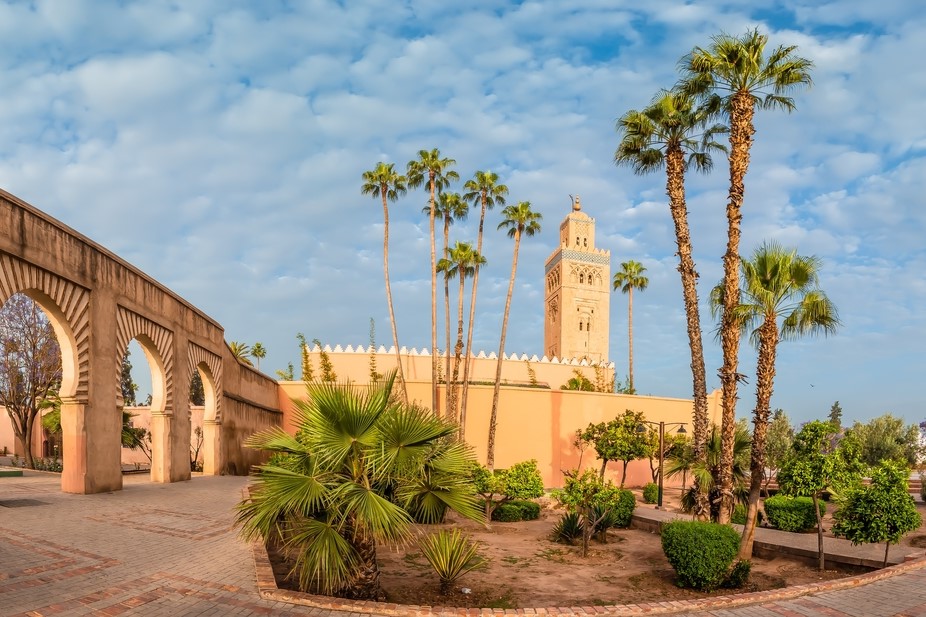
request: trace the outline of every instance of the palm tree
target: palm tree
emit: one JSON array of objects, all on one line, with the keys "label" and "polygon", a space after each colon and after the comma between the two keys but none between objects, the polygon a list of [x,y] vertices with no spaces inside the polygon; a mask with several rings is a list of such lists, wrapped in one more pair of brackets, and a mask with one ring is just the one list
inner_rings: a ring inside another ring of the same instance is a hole
[{"label": "palm tree", "polygon": [[236,341],[230,341],[228,345],[235,359],[240,362],[252,367],[252,363],[248,356],[250,355],[251,349],[249,345]]},{"label": "palm tree", "polygon": [[[692,255],[693,251],[688,223],[685,193],[685,172],[692,167],[697,171],[707,173],[713,166],[711,152],[717,150],[725,151],[724,147],[714,141],[714,136],[727,130],[721,125],[708,126],[714,110],[707,106],[697,106],[693,97],[680,92],[662,90],[643,111],[630,110],[619,119],[616,130],[623,136],[615,153],[615,164],[631,166],[636,174],[642,175],[656,171],[664,167],[666,171],[666,190],[675,231],[691,358],[694,409],[692,454],[695,459],[703,458],[707,440],[708,422],[706,379],[697,287],[698,275]],[[705,517],[709,511],[705,493],[697,492],[700,497],[698,516]]]},{"label": "palm tree", "polygon": [[257,367],[259,371],[260,365],[260,360],[266,357],[266,348],[259,342],[255,342],[250,351],[250,356],[255,358],[257,361]]},{"label": "palm tree", "polygon": [[452,439],[457,427],[423,409],[391,401],[394,370],[383,382],[361,389],[349,384],[317,383],[308,385],[309,399],[295,403],[299,429],[295,437],[277,427],[249,438],[248,445],[281,455],[259,468],[251,496],[238,504],[236,522],[245,538],[276,542],[296,561],[294,570],[302,590],[362,599],[382,599],[376,555],[377,543],[407,541],[411,535],[411,522],[439,523],[448,507],[475,521],[483,518],[467,476],[474,459],[467,445]]},{"label": "palm tree", "polygon": [[[463,334],[464,322],[463,318],[464,298],[464,286],[465,278],[473,276],[478,265],[484,265],[487,261],[473,247],[471,243],[457,242],[453,247],[447,250],[446,257],[439,262],[438,268],[445,273],[445,281],[455,277],[459,279],[457,340],[454,349],[454,359],[452,377],[448,377],[448,390],[452,392],[449,401],[447,418],[457,423],[457,383],[463,348]],[[448,375],[450,372],[450,366],[448,361]],[[464,433],[460,425],[460,434]]]},{"label": "palm tree", "polygon": [[720,522],[727,523],[732,512],[732,477],[734,428],[737,393],[740,330],[734,315],[739,288],[739,248],[745,175],[748,169],[750,149],[755,131],[753,119],[756,108],[794,110],[794,99],[784,95],[795,87],[812,83],[809,71],[813,64],[809,60],[793,55],[796,46],[779,46],[766,57],[764,52],[768,37],[757,30],[747,31],[741,38],[723,34],[715,36],[707,49],[697,47],[679,62],[684,77],[679,87],[686,93],[713,101],[729,116],[730,134],[730,182],[726,212],[728,224],[728,243],[723,259],[725,298],[720,327],[723,362],[720,374],[723,395],[722,427],[723,449],[719,480],[723,502]]},{"label": "palm tree", "polygon": [[520,240],[523,235],[531,237],[540,232],[542,216],[540,213],[532,211],[530,202],[524,201],[515,205],[507,206],[502,213],[504,218],[497,228],[502,229],[507,229],[508,236],[514,240],[513,256],[511,272],[502,323],[490,419],[487,452],[487,466],[490,470],[494,470],[494,460],[495,438],[497,423],[497,416],[506,333],[517,268]]},{"label": "palm tree", "polygon": [[436,414],[438,409],[437,332],[437,301],[436,296],[437,282],[435,232],[436,194],[443,191],[451,182],[459,179],[458,173],[449,169],[457,162],[453,159],[440,157],[440,151],[436,148],[429,151],[421,149],[418,153],[418,159],[409,162],[407,166],[407,181],[409,187],[414,188],[425,185],[429,191],[429,227],[430,231],[431,305],[432,400],[432,411]]},{"label": "palm tree", "polygon": [[[498,175],[489,171],[476,171],[472,179],[466,182],[464,188],[467,192],[462,197],[475,208],[478,202],[480,209],[480,215],[476,251],[482,256],[482,247],[485,215],[487,210],[497,205],[505,206],[505,198],[508,194],[508,187],[503,184],[498,184]],[[463,381],[463,390],[461,400],[460,413],[461,440],[464,436],[472,353],[472,343],[475,319],[475,311],[480,268],[478,263],[473,276],[473,282],[470,303]]]},{"label": "palm tree", "polygon": [[643,291],[647,288],[649,280],[642,274],[646,269],[641,263],[631,260],[621,264],[621,270],[616,273],[613,278],[613,290],[621,289],[622,293],[628,294],[628,323],[629,333],[628,337],[629,357],[629,393],[633,395],[636,391],[634,386],[633,365],[632,313],[633,289]]},{"label": "palm tree", "polygon": [[[823,291],[818,288],[818,277],[821,261],[815,256],[805,257],[784,249],[778,243],[768,242],[757,248],[750,260],[741,262],[743,281],[734,314],[741,331],[750,331],[750,341],[757,347],[758,355],[756,374],[756,402],[751,451],[749,498],[747,513],[740,549],[740,559],[751,559],[758,505],[766,464],[765,455],[770,414],[770,401],[773,391],[778,341],[797,339],[805,335],[828,334],[834,333],[839,324],[836,308]],[[712,292],[711,305],[715,314],[723,305],[725,288],[719,284]]]},{"label": "palm tree", "polygon": [[[438,210],[434,217],[439,216],[443,219],[443,227],[444,241],[442,254],[447,255],[449,248],[449,232],[451,224],[458,220],[464,220],[468,213],[468,206],[462,199],[459,193],[440,193],[437,204]],[[450,276],[444,271],[445,333],[446,338],[445,351],[445,369],[449,375],[451,347],[450,309],[449,288],[449,282]],[[452,416],[450,408],[451,390],[449,377],[446,381],[446,406],[448,417]],[[426,206],[423,211],[427,214],[430,206]],[[438,262],[438,272],[442,271]]]},{"label": "palm tree", "polygon": [[389,214],[387,201],[396,201],[399,196],[406,193],[406,178],[395,171],[394,164],[381,162],[372,170],[363,172],[361,194],[368,194],[375,199],[379,196],[382,200],[384,224],[383,264],[387,303],[392,331],[393,343],[396,355],[397,375],[402,390],[403,400],[408,401],[407,387],[405,381],[400,350],[397,333],[397,325],[394,310],[389,273]]},{"label": "palm tree", "polygon": [[[720,514],[720,488],[715,480],[718,476],[722,455],[722,445],[721,432],[716,425],[712,425],[705,448],[705,456],[702,460],[694,461],[688,469],[694,480],[693,484],[687,491],[683,492],[680,505],[684,512],[694,512],[697,505],[697,494],[699,490],[706,491],[709,497],[709,514],[712,521],[718,521]],[[749,431],[744,423],[737,423],[734,428],[734,461],[733,472],[734,484],[733,495],[736,502],[744,503],[746,499],[746,482],[749,477],[748,467],[750,443]],[[678,461],[670,461],[666,468],[666,475],[670,477],[682,472],[676,463],[685,464]]]}]

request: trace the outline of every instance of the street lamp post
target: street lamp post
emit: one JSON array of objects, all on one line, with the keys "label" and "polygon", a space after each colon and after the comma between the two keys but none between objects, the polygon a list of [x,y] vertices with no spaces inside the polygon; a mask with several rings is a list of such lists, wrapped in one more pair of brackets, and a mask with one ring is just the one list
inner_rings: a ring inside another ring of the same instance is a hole
[{"label": "street lamp post", "polygon": [[[657,509],[662,509],[663,503],[663,487],[664,445],[665,427],[679,426],[677,433],[682,435],[686,434],[685,425],[688,423],[678,422],[667,423],[662,421],[657,422],[642,420],[643,423],[659,427],[658,466],[658,476]],[[638,428],[638,432],[645,432],[646,428],[641,424]]]}]

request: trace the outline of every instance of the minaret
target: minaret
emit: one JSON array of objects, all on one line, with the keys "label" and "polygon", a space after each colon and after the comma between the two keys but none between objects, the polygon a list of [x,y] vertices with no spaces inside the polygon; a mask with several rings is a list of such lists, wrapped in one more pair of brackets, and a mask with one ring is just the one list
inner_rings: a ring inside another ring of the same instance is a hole
[{"label": "minaret", "polygon": [[595,220],[582,212],[578,195],[573,201],[572,212],[567,215],[560,226],[560,246],[547,258],[545,266],[545,305],[544,352],[547,357],[586,359],[593,361],[609,361],[609,303],[611,288],[610,251],[595,248]]}]

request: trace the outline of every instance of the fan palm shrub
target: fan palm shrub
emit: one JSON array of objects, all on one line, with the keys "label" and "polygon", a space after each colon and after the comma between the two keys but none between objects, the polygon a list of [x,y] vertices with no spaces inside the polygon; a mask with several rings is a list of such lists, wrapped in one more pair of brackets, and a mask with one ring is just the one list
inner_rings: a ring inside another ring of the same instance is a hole
[{"label": "fan palm shrub", "polygon": [[397,401],[391,395],[395,375],[393,371],[383,382],[360,387],[344,383],[308,383],[308,400],[294,402],[299,429],[295,437],[276,427],[251,437],[246,444],[276,454],[275,463],[258,467],[250,497],[239,503],[236,521],[243,537],[279,543],[295,564],[290,574],[304,591],[362,599],[382,599],[376,553],[379,543],[400,543],[409,540],[412,521],[438,522],[448,507],[473,520],[482,520],[481,512],[466,476],[474,460],[470,448],[454,438],[456,427],[427,410]]}]

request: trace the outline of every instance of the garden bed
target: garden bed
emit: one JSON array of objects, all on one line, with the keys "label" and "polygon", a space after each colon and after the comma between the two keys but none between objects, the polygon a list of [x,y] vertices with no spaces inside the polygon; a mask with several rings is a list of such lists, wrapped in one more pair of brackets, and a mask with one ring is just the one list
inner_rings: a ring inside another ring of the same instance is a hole
[{"label": "garden bed", "polygon": [[[414,543],[404,547],[380,547],[378,552],[383,586],[388,602],[414,605],[507,608],[607,605],[694,599],[741,592],[766,590],[845,577],[852,573],[839,570],[820,572],[798,560],[785,557],[753,560],[752,577],[742,590],[722,590],[706,593],[677,588],[673,570],[663,554],[659,535],[635,529],[610,530],[607,544],[592,543],[588,558],[581,558],[581,547],[555,543],[549,539],[553,526],[563,512],[546,506],[537,521],[492,524],[489,529],[472,522],[453,518],[443,525],[418,526],[415,533],[426,534],[442,528],[461,527],[480,544],[482,554],[489,559],[488,568],[462,576],[449,597],[438,594],[438,578]],[[288,567],[277,552],[270,550],[270,557],[279,588],[294,588],[285,579]]]}]

